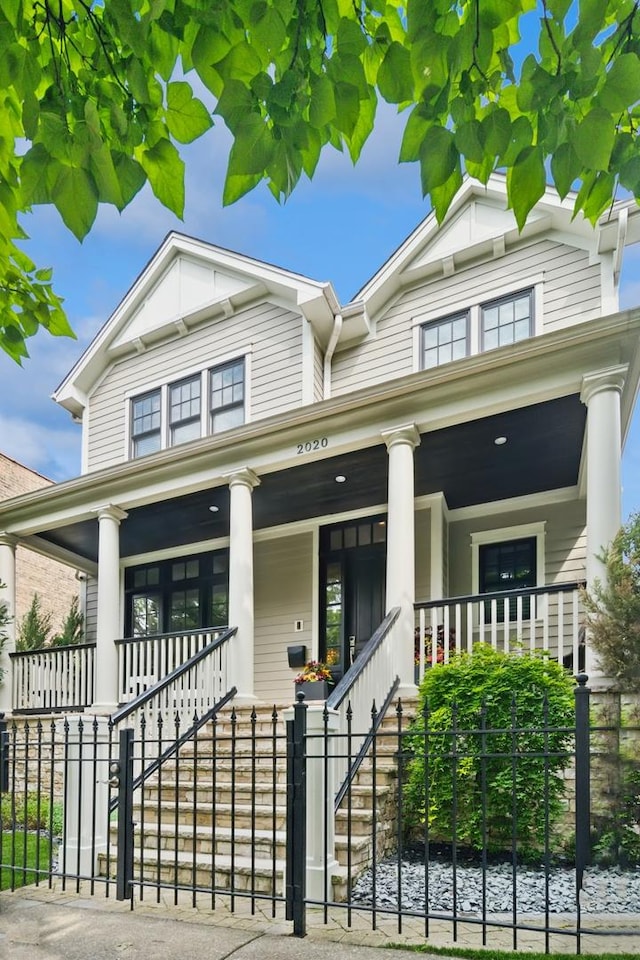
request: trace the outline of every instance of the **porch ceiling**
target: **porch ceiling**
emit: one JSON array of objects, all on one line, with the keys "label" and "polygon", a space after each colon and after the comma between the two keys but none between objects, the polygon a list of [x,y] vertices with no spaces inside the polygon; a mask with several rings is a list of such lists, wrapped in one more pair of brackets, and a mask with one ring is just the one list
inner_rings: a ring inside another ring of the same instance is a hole
[{"label": "porch ceiling", "polygon": [[[531,494],[577,484],[587,410],[576,394],[423,434],[416,452],[416,496],[443,491],[450,509]],[[369,448],[300,465],[264,475],[254,494],[254,525],[256,529],[386,503],[387,491],[387,452],[383,443]],[[121,554],[125,557],[227,536],[229,529],[229,495],[227,487],[219,487],[131,509],[121,528]],[[98,526],[92,519],[41,533],[42,538],[92,560],[97,560]],[[498,447],[493,441],[498,437],[507,437],[507,442]],[[335,476],[344,475],[347,482],[337,484]],[[212,504],[218,507],[217,514],[208,510]]]}]

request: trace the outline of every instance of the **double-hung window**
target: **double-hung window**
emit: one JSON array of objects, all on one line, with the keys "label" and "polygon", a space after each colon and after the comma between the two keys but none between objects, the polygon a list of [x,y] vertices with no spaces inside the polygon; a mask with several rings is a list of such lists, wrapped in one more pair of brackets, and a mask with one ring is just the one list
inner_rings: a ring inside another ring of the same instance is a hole
[{"label": "double-hung window", "polygon": [[168,385],[150,390],[130,400],[130,455],[134,458],[199,438],[207,433],[218,433],[243,424],[246,419],[245,361],[243,357],[185,377]]},{"label": "double-hung window", "polygon": [[487,350],[521,341],[533,335],[533,290],[528,290],[507,296],[481,305],[481,350]]},{"label": "double-hung window", "polygon": [[[479,593],[487,594],[525,588],[534,588],[537,583],[537,571],[536,554],[537,542],[535,536],[521,539],[482,545],[479,550]],[[522,616],[527,620],[530,616],[530,597],[524,597],[522,601]],[[509,620],[516,620],[517,602],[509,599]],[[503,623],[505,602],[501,600],[498,604],[498,621]],[[490,602],[486,601],[485,606],[486,616],[490,619]]]},{"label": "double-hung window", "polygon": [[169,388],[169,441],[172,446],[179,443],[199,438],[201,434],[201,377],[199,374],[173,384]]},{"label": "double-hung window", "polygon": [[433,368],[467,356],[469,349],[469,316],[467,312],[458,314],[422,325],[422,369],[428,369]]},{"label": "double-hung window", "polygon": [[213,368],[210,373],[210,428],[212,433],[218,433],[243,424],[245,420],[245,371],[244,358]]},{"label": "double-hung window", "polygon": [[161,438],[162,419],[161,410],[161,390],[157,389],[144,394],[132,400],[132,409],[131,413],[132,423],[131,429],[132,447],[132,454],[134,458],[160,450],[162,445]]}]

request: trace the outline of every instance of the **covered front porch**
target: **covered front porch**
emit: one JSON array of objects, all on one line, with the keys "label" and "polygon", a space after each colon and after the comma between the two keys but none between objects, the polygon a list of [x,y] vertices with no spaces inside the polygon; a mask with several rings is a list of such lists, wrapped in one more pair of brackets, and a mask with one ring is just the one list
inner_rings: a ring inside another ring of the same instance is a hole
[{"label": "covered front porch", "polygon": [[[499,648],[544,650],[576,671],[582,664],[584,637],[578,585],[601,574],[600,553],[620,524],[621,395],[625,369],[617,366],[580,378],[580,390],[554,387],[560,395],[534,402],[503,400],[500,410],[487,381],[457,385],[484,398],[472,418],[441,403],[437,417],[420,373],[389,389],[389,403],[376,405],[363,395],[356,419],[352,397],[340,417],[341,398],[320,403],[311,424],[275,422],[240,428],[233,444],[223,436],[195,442],[21,498],[0,509],[0,580],[6,584],[10,607],[15,584],[15,546],[18,541],[66,561],[86,575],[88,644],[22,654],[5,648],[0,708],[10,711],[88,709],[109,715],[223,638],[217,666],[212,658],[207,681],[223,694],[234,689],[236,702],[291,702],[294,692],[287,648],[303,647],[306,657],[328,659],[338,679],[351,671],[386,614],[399,611],[384,638],[391,650],[388,671],[399,678],[401,694],[409,694],[428,665],[482,639]],[[381,677],[380,697],[393,677]],[[587,637],[585,663],[592,674]]]}]

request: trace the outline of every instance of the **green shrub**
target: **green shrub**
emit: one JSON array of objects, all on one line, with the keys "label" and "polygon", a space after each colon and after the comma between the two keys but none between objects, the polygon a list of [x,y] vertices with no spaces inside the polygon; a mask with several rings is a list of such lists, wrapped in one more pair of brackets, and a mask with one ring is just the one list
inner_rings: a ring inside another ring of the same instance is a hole
[{"label": "green shrub", "polygon": [[[472,849],[510,850],[515,829],[518,850],[532,856],[544,846],[546,814],[553,825],[562,809],[563,782],[559,775],[567,762],[566,749],[571,740],[574,721],[573,681],[560,665],[542,656],[497,652],[487,645],[477,644],[472,652],[454,656],[449,664],[435,665],[426,674],[420,689],[419,713],[411,729],[408,773],[404,795],[405,821],[410,838],[423,828],[428,815],[429,839],[451,842],[454,802],[456,809],[456,842]],[[428,781],[428,812],[425,786]],[[547,760],[537,754],[546,752]]]},{"label": "green shrub", "polygon": [[67,646],[82,643],[84,640],[84,616],[79,608],[79,599],[75,595],[72,600],[71,605],[64,621],[61,632],[53,637],[51,642],[52,646]]},{"label": "green shrub", "polygon": [[61,802],[55,800],[52,807],[48,795],[29,792],[25,795],[21,793],[11,794],[5,793],[0,796],[0,823],[4,832],[10,828],[32,831],[45,831],[56,837],[61,836],[63,827],[63,807]]},{"label": "green shrub", "polygon": [[51,632],[51,614],[42,610],[39,594],[35,593],[28,611],[20,621],[18,627],[18,634],[16,640],[16,646],[19,651],[27,651],[39,649],[49,645]]},{"label": "green shrub", "polygon": [[590,643],[598,655],[602,669],[606,676],[617,680],[622,689],[636,690],[640,684],[640,513],[634,513],[620,530],[603,556],[606,568],[606,583],[596,582],[591,592],[584,595],[585,606],[587,610]]}]

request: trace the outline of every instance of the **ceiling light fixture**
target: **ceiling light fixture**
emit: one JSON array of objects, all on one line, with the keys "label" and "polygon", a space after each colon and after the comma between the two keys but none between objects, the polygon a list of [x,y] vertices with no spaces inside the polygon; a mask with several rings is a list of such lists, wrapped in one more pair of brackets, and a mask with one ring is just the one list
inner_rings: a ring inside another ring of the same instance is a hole
[{"label": "ceiling light fixture", "polygon": [[498,446],[499,446],[503,445],[507,443],[507,437],[503,436],[499,436],[494,439],[494,444]]},{"label": "ceiling light fixture", "polygon": [[210,505],[208,508],[210,512],[215,513],[219,512],[220,508],[216,505]]},{"label": "ceiling light fixture", "polygon": [[337,475],[335,478],[335,482],[339,483],[343,483],[347,481],[347,477],[343,475]]}]

